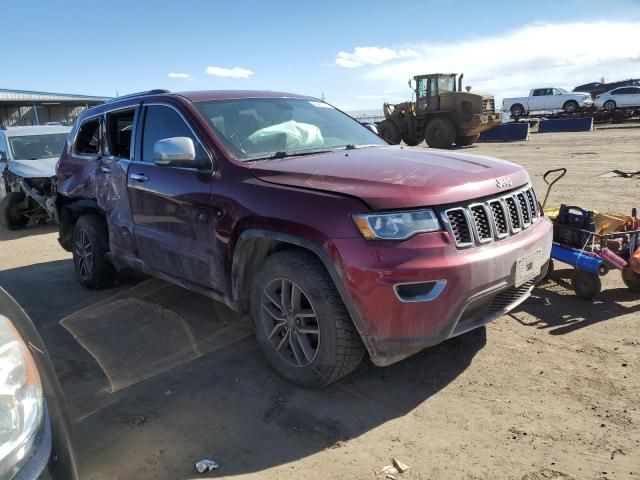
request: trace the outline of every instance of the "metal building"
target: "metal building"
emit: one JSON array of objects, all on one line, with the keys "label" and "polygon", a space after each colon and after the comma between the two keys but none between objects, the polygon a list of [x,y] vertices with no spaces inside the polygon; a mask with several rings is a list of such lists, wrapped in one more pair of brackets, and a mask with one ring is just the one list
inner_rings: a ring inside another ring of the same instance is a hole
[{"label": "metal building", "polygon": [[13,126],[43,125],[49,123],[55,123],[72,124],[77,116],[84,110],[103,103],[110,97],[103,97],[19,90],[0,89],[0,125]]}]

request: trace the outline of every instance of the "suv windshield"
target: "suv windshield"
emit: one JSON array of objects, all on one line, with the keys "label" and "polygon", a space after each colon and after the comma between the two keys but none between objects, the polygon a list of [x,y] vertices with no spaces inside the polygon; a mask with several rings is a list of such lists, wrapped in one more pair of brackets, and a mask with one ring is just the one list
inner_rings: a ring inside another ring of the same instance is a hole
[{"label": "suv windshield", "polygon": [[8,139],[13,158],[19,160],[28,160],[26,159],[36,160],[44,158],[53,157],[60,155],[67,137],[67,133],[58,133],[54,134],[47,134],[9,137]]},{"label": "suv windshield", "polygon": [[336,149],[389,145],[385,141],[354,119],[323,102],[303,99],[281,98],[253,98],[249,99],[220,100],[197,102],[195,105],[231,154],[237,159],[246,161],[270,158],[275,158]]}]

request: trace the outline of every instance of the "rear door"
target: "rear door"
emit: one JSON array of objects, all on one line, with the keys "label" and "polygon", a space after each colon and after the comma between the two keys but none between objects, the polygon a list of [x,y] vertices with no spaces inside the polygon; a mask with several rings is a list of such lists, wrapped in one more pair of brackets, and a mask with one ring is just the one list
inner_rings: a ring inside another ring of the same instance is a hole
[{"label": "rear door", "polygon": [[109,228],[110,246],[112,253],[116,254],[135,255],[135,243],[133,237],[133,228],[132,215],[127,198],[128,169],[133,158],[133,134],[140,107],[135,105],[105,113],[102,120],[103,146],[95,178],[96,184],[96,201],[106,214]]},{"label": "rear door", "polygon": [[[134,234],[139,256],[147,266],[161,272],[204,287],[220,290],[221,276],[217,270],[215,233],[211,202],[211,197],[213,178],[212,159],[178,105],[159,103],[146,103],[141,113],[140,131],[137,137],[136,159],[130,166],[128,178],[128,191],[134,226]],[[155,141],[173,137],[190,137],[194,142],[197,158],[206,158],[209,168],[205,170],[168,166],[161,166],[153,164],[153,153]]]}]

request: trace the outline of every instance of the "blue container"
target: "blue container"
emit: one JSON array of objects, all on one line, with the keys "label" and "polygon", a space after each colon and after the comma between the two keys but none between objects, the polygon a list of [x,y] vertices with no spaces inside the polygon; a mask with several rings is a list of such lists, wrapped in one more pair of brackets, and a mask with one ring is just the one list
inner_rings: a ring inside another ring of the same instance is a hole
[{"label": "blue container", "polygon": [[523,122],[504,123],[494,127],[487,131],[481,133],[478,142],[495,142],[518,141],[524,141],[529,139],[529,124],[528,120]]},{"label": "blue container", "polygon": [[575,268],[599,275],[602,262],[600,258],[591,256],[574,249],[563,247],[556,243],[553,243],[551,254],[551,258],[573,266]]},{"label": "blue container", "polygon": [[588,117],[586,118],[569,118],[545,120],[540,120],[538,130],[539,133],[554,132],[570,132],[593,131],[593,118]]}]

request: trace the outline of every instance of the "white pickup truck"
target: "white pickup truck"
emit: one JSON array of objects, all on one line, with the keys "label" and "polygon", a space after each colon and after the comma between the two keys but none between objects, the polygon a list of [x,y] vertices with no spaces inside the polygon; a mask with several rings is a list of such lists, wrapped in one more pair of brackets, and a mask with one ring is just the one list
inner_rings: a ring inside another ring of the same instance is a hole
[{"label": "white pickup truck", "polygon": [[509,111],[514,119],[529,113],[545,111],[563,110],[568,113],[573,113],[584,107],[591,106],[593,102],[591,95],[585,92],[568,92],[561,88],[555,88],[537,88],[531,90],[528,97],[508,98],[503,99],[503,111]]}]

